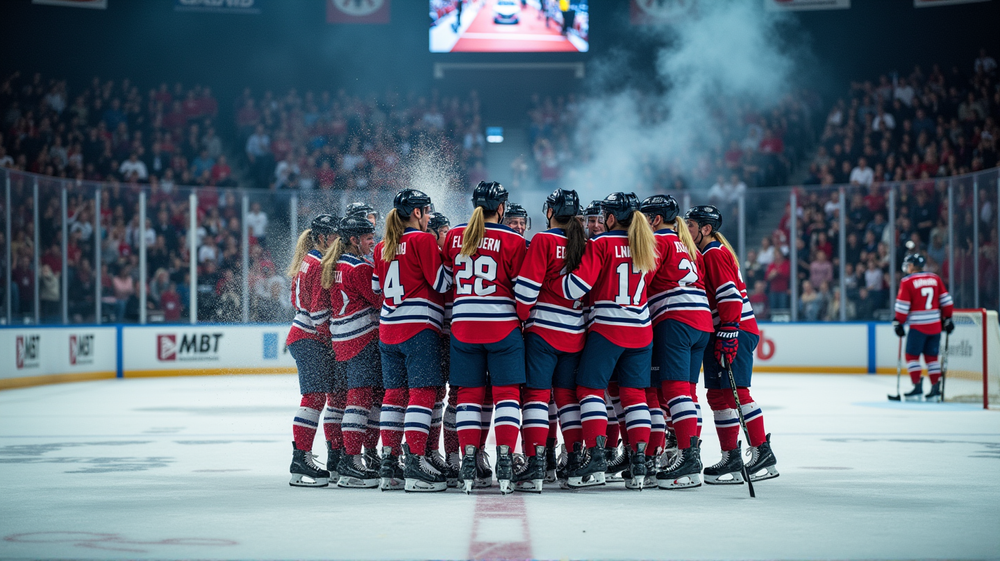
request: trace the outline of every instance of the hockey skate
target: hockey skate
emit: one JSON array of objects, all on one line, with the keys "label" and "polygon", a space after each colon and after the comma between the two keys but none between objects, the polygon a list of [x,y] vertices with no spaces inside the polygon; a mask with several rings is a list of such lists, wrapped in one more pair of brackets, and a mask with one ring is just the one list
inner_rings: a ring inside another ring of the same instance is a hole
[{"label": "hockey skate", "polygon": [[474,486],[477,476],[477,448],[473,445],[466,445],[459,472],[459,482],[463,490],[466,494],[470,494]]},{"label": "hockey skate", "polygon": [[929,402],[933,402],[937,403],[942,401],[943,397],[940,390],[940,381],[931,386],[929,393],[924,396],[925,401]]},{"label": "hockey skate", "polygon": [[704,468],[704,483],[714,485],[744,484],[744,480],[742,475],[743,463],[741,452],[741,444],[738,440],[736,449],[727,451],[723,449],[721,459],[717,464]]},{"label": "hockey skate", "polygon": [[594,447],[588,449],[588,455],[576,469],[568,473],[568,487],[574,489],[605,484],[605,476],[607,468],[607,462],[605,454],[605,448],[606,436],[598,436]]},{"label": "hockey skate", "polygon": [[629,461],[627,451],[627,447],[616,446],[616,447],[605,449],[605,454],[607,466],[605,473],[605,478],[607,482],[617,482],[625,480],[623,472],[629,467]]},{"label": "hockey skate", "polygon": [[445,476],[431,465],[427,457],[411,453],[408,444],[403,444],[404,459],[404,475],[405,481],[404,488],[405,492],[434,492],[445,491],[447,487]]},{"label": "hockey skate", "polygon": [[584,458],[584,454],[581,443],[573,443],[573,451],[567,451],[565,445],[562,445],[562,449],[560,457],[560,465],[557,469],[557,479],[561,489],[569,489],[568,480],[569,474],[578,469],[582,463]]},{"label": "hockey skate", "polygon": [[545,472],[544,483],[553,483],[557,481],[558,459],[557,460],[556,449],[557,443],[556,439],[548,439],[545,449]]},{"label": "hockey skate", "polygon": [[461,457],[459,452],[452,452],[447,455],[447,464],[450,470],[446,477],[447,486],[450,488],[455,488],[459,486],[460,479],[459,472],[461,468]]},{"label": "hockey skate", "polygon": [[457,469],[453,468],[445,459],[438,450],[432,450],[428,449],[425,456],[432,467],[444,475],[449,488],[457,486]]},{"label": "hockey skate", "polygon": [[513,492],[513,457],[510,447],[506,445],[497,446],[498,459],[496,465],[496,474],[501,494],[506,495]]},{"label": "hockey skate", "polygon": [[350,455],[345,453],[341,456],[337,467],[338,479],[337,486],[344,488],[373,488],[378,487],[380,482],[379,475],[376,471],[368,469],[365,464],[361,455]]},{"label": "hockey skate", "polygon": [[382,449],[382,455],[379,472],[380,482],[379,486],[382,491],[393,490],[402,490],[405,486],[405,478],[403,470],[400,465],[399,457],[392,455],[392,448],[385,445]]},{"label": "hockey skate", "polygon": [[[516,492],[517,491],[541,493],[543,484],[546,480],[547,474],[546,465],[547,461],[546,454],[546,447],[539,445],[535,447],[535,455],[527,458],[527,464],[520,469],[515,471],[514,482]],[[499,472],[499,461],[498,463],[498,474]]]},{"label": "hockey skate", "polygon": [[313,460],[317,457],[309,451],[297,449],[293,440],[293,457],[290,469],[291,477],[289,481],[289,486],[310,487],[324,487],[328,485],[330,476],[329,472],[317,466]]},{"label": "hockey skate", "polygon": [[700,457],[700,450],[697,437],[691,437],[691,447],[679,451],[672,464],[662,471],[656,474],[656,485],[662,489],[678,489],[698,487],[702,485],[701,473],[703,467]]},{"label": "hockey skate", "polygon": [[659,455],[649,456],[648,454],[645,458],[646,472],[644,484],[644,488],[651,488],[657,485],[656,475],[657,471],[656,465],[658,460]]},{"label": "hockey skate", "polygon": [[490,459],[485,450],[478,450],[476,457],[477,473],[474,484],[475,488],[489,488],[492,486],[493,478],[493,472],[490,465]]},{"label": "hockey skate", "polygon": [[779,474],[776,468],[776,459],[771,449],[770,442],[770,434],[766,434],[766,440],[758,446],[749,448],[751,454],[751,458],[746,467],[748,476],[752,482],[760,481],[778,477]]},{"label": "hockey skate", "polygon": [[913,401],[918,402],[923,400],[923,394],[922,385],[923,379],[921,378],[914,386],[911,391],[903,395],[903,401]]},{"label": "hockey skate", "polygon": [[377,473],[381,467],[381,459],[376,448],[372,447],[373,448],[365,448],[362,454],[362,458],[367,469]]},{"label": "hockey skate", "polygon": [[628,489],[641,491],[645,482],[647,471],[645,451],[647,444],[646,442],[638,442],[636,452],[627,447],[627,453],[629,460],[629,478],[625,480],[625,487]]},{"label": "hockey skate", "polygon": [[330,440],[326,441],[328,455],[326,465],[327,471],[329,471],[331,480],[338,480],[339,478],[338,468],[340,463],[341,457],[346,454],[343,448],[333,448],[333,444]]}]

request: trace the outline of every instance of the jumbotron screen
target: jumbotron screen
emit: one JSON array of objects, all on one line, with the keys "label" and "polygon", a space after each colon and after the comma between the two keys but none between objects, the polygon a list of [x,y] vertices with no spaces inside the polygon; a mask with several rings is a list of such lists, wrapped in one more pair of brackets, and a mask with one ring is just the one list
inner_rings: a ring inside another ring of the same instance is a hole
[{"label": "jumbotron screen", "polygon": [[587,52],[589,48],[589,21],[588,0],[429,0],[430,16],[429,49],[434,52]]}]

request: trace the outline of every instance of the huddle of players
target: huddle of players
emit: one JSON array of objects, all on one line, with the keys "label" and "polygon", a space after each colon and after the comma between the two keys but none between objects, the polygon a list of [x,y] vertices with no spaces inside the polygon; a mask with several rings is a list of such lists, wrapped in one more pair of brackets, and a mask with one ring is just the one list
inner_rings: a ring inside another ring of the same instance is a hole
[{"label": "huddle of players", "polygon": [[[527,215],[498,182],[481,182],[473,192],[474,211],[468,223],[452,227],[446,217],[432,211],[430,196],[413,189],[399,191],[387,216],[383,240],[375,246],[373,229],[378,217],[367,205],[353,204],[342,221],[322,214],[301,237],[291,270],[296,315],[287,344],[298,365],[302,402],[295,418],[291,486],[327,486],[332,474],[341,487],[375,487],[420,492],[492,486],[493,474],[484,448],[492,421],[497,446],[496,477],[503,495],[515,490],[541,492],[543,483],[558,480],[570,489],[604,484],[608,476],[622,472],[627,488],[686,488],[709,484],[743,484],[743,467],[753,481],[778,477],[761,411],[749,393],[753,352],[760,337],[734,251],[720,231],[723,217],[714,206],[696,206],[681,217],[674,197],[657,195],[640,202],[634,194],[614,193],[582,210],[576,191],[556,189],[542,206],[548,229],[526,242]],[[723,455],[717,464],[703,468],[700,456],[701,411],[695,391],[702,367]],[[328,446],[327,470],[316,465],[310,452],[321,414]],[[750,458],[745,467],[739,441],[740,422],[734,393],[738,395],[750,442]],[[563,465],[557,464],[555,452],[557,426],[568,451]],[[526,458],[516,460],[513,451],[520,434]],[[442,424],[445,431],[446,460],[437,450]],[[657,461],[667,448],[677,447],[668,462]],[[625,453],[617,453],[620,435]]]}]

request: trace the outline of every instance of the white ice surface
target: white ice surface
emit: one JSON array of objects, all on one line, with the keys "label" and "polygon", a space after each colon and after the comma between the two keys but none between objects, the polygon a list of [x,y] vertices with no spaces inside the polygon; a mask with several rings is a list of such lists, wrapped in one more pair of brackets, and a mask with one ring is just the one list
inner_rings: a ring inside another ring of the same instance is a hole
[{"label": "white ice surface", "polygon": [[[903,404],[887,402],[886,393],[896,393],[894,376],[755,375],[753,393],[765,416],[782,476],[756,485],[757,499],[749,499],[746,486],[708,487],[682,491],[625,491],[622,483],[580,492],[547,489],[543,495],[500,497],[496,487],[471,497],[455,491],[427,495],[358,490],[292,488],[287,485],[292,416],[299,400],[294,376],[246,376],[117,380],[50,386],[0,392],[0,558],[243,558],[435,558],[496,557],[519,551],[536,558],[915,559],[1000,558],[1000,413],[962,404]],[[717,440],[707,406],[702,460],[709,465],[718,459]],[[320,436],[314,450],[323,461],[326,453]],[[520,542],[521,549],[506,547],[504,541]]]}]

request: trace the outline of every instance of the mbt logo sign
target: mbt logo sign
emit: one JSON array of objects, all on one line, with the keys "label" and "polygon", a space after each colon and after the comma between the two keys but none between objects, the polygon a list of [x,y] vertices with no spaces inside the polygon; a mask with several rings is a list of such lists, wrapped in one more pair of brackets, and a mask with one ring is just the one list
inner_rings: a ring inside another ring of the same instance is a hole
[{"label": "mbt logo sign", "polygon": [[757,359],[766,361],[770,359],[774,356],[776,349],[775,341],[766,337],[763,330],[760,330],[760,339],[756,351]]},{"label": "mbt logo sign", "polygon": [[71,335],[69,338],[69,356],[71,365],[81,365],[93,363],[94,339],[94,335]]},{"label": "mbt logo sign", "polygon": [[162,361],[214,361],[219,360],[218,352],[220,339],[224,337],[222,333],[181,334],[179,344],[177,334],[165,334],[157,335],[157,360]]},{"label": "mbt logo sign", "polygon": [[28,336],[16,336],[16,369],[31,368],[39,367],[40,341],[40,335],[30,335]]}]

